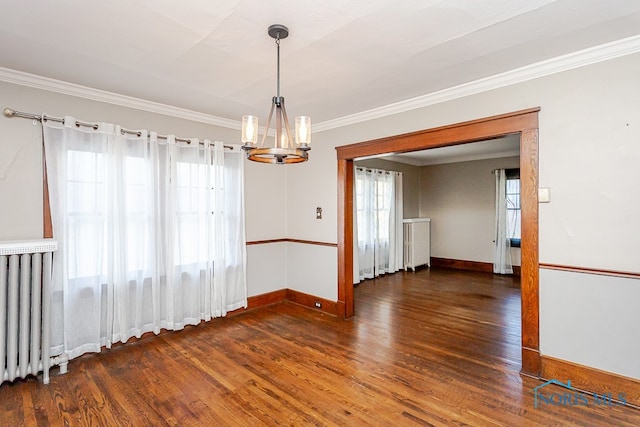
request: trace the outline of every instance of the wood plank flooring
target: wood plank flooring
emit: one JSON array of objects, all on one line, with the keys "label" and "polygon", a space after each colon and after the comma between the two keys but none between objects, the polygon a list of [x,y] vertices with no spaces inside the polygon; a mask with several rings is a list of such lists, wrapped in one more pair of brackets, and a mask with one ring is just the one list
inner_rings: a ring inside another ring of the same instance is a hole
[{"label": "wood plank flooring", "polygon": [[0,385],[0,426],[156,426],[361,425],[460,425],[485,426],[548,425],[640,425],[640,410],[619,406],[552,406],[534,408],[533,388],[541,382],[520,376],[520,300],[518,282],[489,274],[440,269],[424,269],[414,273],[400,273],[362,283],[355,288],[356,318],[346,321],[287,302],[281,303],[193,327],[133,342],[96,355],[86,355],[70,362],[68,374],[60,375],[54,370],[48,387],[34,378]]}]

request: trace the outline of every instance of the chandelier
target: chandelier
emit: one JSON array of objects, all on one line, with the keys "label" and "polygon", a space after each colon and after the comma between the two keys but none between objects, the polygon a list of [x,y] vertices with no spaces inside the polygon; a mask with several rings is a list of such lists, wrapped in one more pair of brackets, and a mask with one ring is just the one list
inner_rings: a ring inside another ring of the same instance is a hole
[{"label": "chandelier", "polygon": [[[299,116],[295,118],[295,141],[293,140],[285,107],[284,97],[280,96],[280,40],[289,36],[288,28],[283,25],[271,25],[268,29],[269,36],[275,39],[277,50],[277,78],[276,95],[272,99],[272,105],[267,120],[267,126],[259,145],[257,145],[258,133],[258,116],[246,115],[242,117],[242,143],[248,159],[253,161],[265,163],[284,164],[297,163],[307,161],[310,148],[311,136],[311,119],[307,116]],[[275,136],[272,146],[265,146],[274,113],[275,111]]]}]

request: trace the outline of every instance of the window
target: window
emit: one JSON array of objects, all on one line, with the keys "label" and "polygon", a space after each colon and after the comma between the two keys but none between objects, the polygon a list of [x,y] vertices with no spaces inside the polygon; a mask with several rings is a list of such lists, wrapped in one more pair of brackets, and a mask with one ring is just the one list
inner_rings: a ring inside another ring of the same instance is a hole
[{"label": "window", "polygon": [[[66,185],[68,245],[71,253],[77,254],[76,261],[68,266],[69,279],[94,277],[102,283],[106,282],[108,245],[106,238],[110,217],[116,212],[119,217],[117,225],[126,231],[117,233],[122,239],[126,272],[143,272],[150,262],[149,242],[154,232],[147,194],[149,190],[148,175],[151,167],[142,156],[132,155],[124,156],[122,166],[119,170],[118,192],[122,197],[115,197],[122,203],[118,210],[113,212],[104,205],[109,188],[113,189],[113,184],[108,185],[106,179],[107,157],[105,153],[69,149],[66,153],[67,175]],[[180,265],[192,265],[207,261],[208,245],[215,237],[210,223],[213,212],[206,207],[212,207],[215,197],[213,193],[215,176],[213,168],[201,163],[178,161],[174,164],[175,172],[171,178],[176,181],[173,189],[174,205],[174,258]],[[209,239],[202,238],[204,229],[210,232]]]},{"label": "window", "polygon": [[521,217],[520,194],[520,169],[506,169],[506,191],[507,213],[507,237],[510,239],[511,247],[520,247],[521,243]]},{"label": "window", "polygon": [[66,126],[50,121],[43,124],[48,186],[52,225],[59,243],[59,250],[54,260],[54,291],[58,297],[52,302],[54,339],[53,346],[56,355],[64,353],[71,358],[150,332],[159,333],[160,329],[176,330],[224,315],[229,311],[246,306],[245,250],[243,195],[243,157],[238,147],[225,148],[221,142],[194,144],[176,142],[174,136],[167,136],[167,142],[160,142],[154,132],[123,133],[117,125],[105,123],[96,127]]},{"label": "window", "polygon": [[356,196],[357,222],[359,229],[359,236],[363,242],[368,239],[370,233],[375,233],[377,241],[388,244],[389,238],[389,227],[391,203],[391,197],[393,181],[391,176],[388,172],[376,170],[363,170],[356,175]]},{"label": "window", "polygon": [[401,173],[374,169],[355,168],[356,207],[357,237],[358,256],[357,267],[353,273],[357,273],[356,281],[375,277],[386,272],[396,272],[402,265],[402,213],[401,209],[402,197]]},{"label": "window", "polygon": [[376,216],[378,219],[377,230],[379,238],[388,245],[390,230],[389,231],[390,223],[391,197],[392,176],[388,173],[382,171],[378,171],[378,178],[376,181]]},{"label": "window", "polygon": [[[215,175],[212,168],[203,163],[192,163],[181,161],[176,163],[175,180],[175,194],[176,200],[174,240],[175,244],[174,257],[182,263],[195,265],[208,260],[202,257],[208,253],[207,247],[214,238],[213,228],[210,223],[210,216],[213,212],[207,212],[207,206],[214,210],[214,202],[215,198],[213,192]],[[204,238],[194,238],[194,236],[204,235],[208,231],[210,235],[208,239]]]},{"label": "window", "polygon": [[67,161],[67,171],[68,175],[67,188],[68,231],[69,235],[68,243],[70,251],[79,254],[76,262],[68,265],[69,279],[84,277],[96,276],[99,268],[91,255],[94,249],[95,242],[102,242],[101,230],[105,220],[103,199],[104,189],[104,168],[102,155],[98,153],[69,150]]},{"label": "window", "polygon": [[119,174],[119,199],[126,209],[116,210],[106,207],[107,191],[113,191],[114,183],[107,183],[107,155],[103,152],[68,150],[66,154],[67,174],[66,187],[68,236],[65,240],[70,252],[76,254],[75,262],[68,264],[68,279],[94,278],[102,283],[106,283],[108,250],[107,229],[113,222],[113,215],[119,215],[118,223],[127,231],[120,233],[126,255],[125,260],[126,272],[142,272],[148,261],[148,252],[145,248],[150,236],[149,223],[150,219],[145,206],[146,179],[145,174],[148,170],[144,160],[141,156],[125,156]]}]

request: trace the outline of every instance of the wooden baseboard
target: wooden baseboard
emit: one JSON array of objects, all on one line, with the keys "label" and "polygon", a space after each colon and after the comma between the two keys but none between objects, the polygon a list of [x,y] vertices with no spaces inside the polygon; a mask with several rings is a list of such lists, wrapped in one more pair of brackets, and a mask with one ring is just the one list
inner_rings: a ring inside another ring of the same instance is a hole
[{"label": "wooden baseboard", "polygon": [[571,382],[571,386],[578,390],[601,395],[607,394],[616,398],[620,393],[624,393],[626,403],[640,408],[640,380],[635,379],[589,367],[575,363],[546,356],[541,356],[541,366],[540,379],[545,381],[555,379],[564,383],[569,379]]},{"label": "wooden baseboard", "polygon": [[[227,314],[237,314],[253,309],[285,301],[288,301],[330,314],[336,316],[344,315],[344,303],[329,300],[315,296],[290,289],[282,289],[263,294],[252,296],[247,299],[247,309],[239,309]],[[320,304],[319,308],[316,304]]]},{"label": "wooden baseboard", "polygon": [[[491,263],[463,260],[452,259],[435,257],[431,257],[431,266],[436,267],[456,269],[470,271],[475,271],[489,273],[493,273],[493,264]],[[520,266],[513,266],[513,276],[520,276],[521,272]]]},{"label": "wooden baseboard", "polygon": [[339,315],[338,303],[334,301],[329,300],[315,296],[290,289],[287,289],[287,300],[292,302],[324,312],[335,316]]},{"label": "wooden baseboard", "polygon": [[282,289],[258,295],[247,298],[247,309],[251,309],[273,304],[280,302],[285,301],[287,296],[287,289]]},{"label": "wooden baseboard", "polygon": [[482,262],[462,260],[435,257],[431,257],[431,263],[432,267],[438,267],[455,269],[473,271],[493,273],[493,264]]}]

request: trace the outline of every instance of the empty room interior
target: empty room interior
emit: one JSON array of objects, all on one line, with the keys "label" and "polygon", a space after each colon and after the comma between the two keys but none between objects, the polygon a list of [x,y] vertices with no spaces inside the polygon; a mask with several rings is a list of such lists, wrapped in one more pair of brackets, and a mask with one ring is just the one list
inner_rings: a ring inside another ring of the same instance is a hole
[{"label": "empty room interior", "polygon": [[0,296],[0,425],[640,425],[640,226],[640,3],[627,1],[565,0],[450,2],[335,1],[311,2],[241,0],[186,3],[113,1],[98,5],[69,0],[55,3],[7,2],[0,17]]}]

